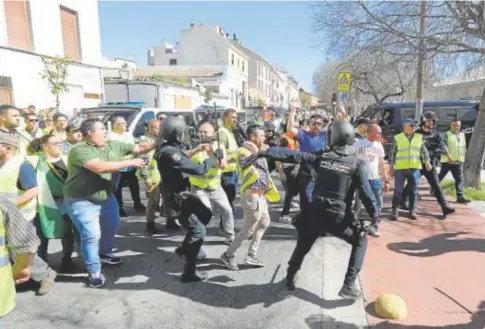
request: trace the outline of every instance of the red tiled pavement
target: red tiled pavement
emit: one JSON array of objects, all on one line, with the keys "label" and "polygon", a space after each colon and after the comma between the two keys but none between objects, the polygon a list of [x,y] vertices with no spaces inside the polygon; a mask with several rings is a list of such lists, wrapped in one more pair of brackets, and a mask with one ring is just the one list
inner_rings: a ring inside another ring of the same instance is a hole
[{"label": "red tiled pavement", "polygon": [[[408,308],[408,317],[402,320],[389,322],[368,314],[369,324],[381,329],[441,328],[446,329],[485,329],[485,287],[485,219],[465,205],[449,203],[458,210],[444,221],[438,220],[434,216],[441,216],[441,209],[427,191],[421,190],[424,199],[418,202],[418,221],[411,221],[404,216],[408,213],[401,210],[401,216],[396,223],[385,220],[381,223],[381,237],[377,239],[370,238],[367,255],[361,277],[366,303],[374,302],[377,296],[384,293],[395,293],[403,298]],[[384,205],[389,207],[390,199],[388,194]],[[480,307],[482,312],[478,313]]]}]

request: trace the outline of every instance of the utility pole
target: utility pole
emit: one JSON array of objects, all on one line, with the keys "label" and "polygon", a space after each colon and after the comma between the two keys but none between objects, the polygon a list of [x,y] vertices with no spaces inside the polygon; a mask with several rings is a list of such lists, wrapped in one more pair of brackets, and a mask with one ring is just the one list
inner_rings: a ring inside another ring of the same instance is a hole
[{"label": "utility pole", "polygon": [[416,104],[415,115],[415,120],[419,121],[421,116],[423,112],[423,75],[425,55],[426,55],[424,38],[426,34],[426,23],[427,1],[425,0],[421,0],[420,27],[420,33],[418,61],[417,70],[418,68],[417,77]]}]

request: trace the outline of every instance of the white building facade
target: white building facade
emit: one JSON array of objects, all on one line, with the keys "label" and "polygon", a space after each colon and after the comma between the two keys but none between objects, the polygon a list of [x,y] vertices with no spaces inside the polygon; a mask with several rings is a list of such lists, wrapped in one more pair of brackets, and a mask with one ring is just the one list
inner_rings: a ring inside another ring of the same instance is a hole
[{"label": "white building facade", "polygon": [[[230,107],[237,108],[241,108],[244,101],[247,100],[248,90],[248,56],[234,45],[231,41],[228,34],[219,26],[211,25],[197,25],[191,24],[190,28],[181,31],[181,39],[177,45],[172,45],[165,42],[148,51],[148,63],[155,68],[160,66],[160,70],[164,70],[168,67],[195,68],[199,66],[207,66],[218,67],[220,71],[218,75],[201,77],[200,82],[204,87],[211,87],[219,94],[228,98]],[[191,78],[197,79],[196,75]]]},{"label": "white building facade", "polygon": [[40,76],[45,68],[40,56],[57,57],[69,56],[71,63],[68,68],[67,86],[69,90],[60,95],[60,110],[67,114],[71,114],[74,108],[97,106],[103,99],[103,83],[101,43],[99,30],[98,5],[96,0],[71,1],[67,0],[35,1],[10,1],[0,0],[0,104],[8,103],[24,109],[29,105],[35,105],[37,109],[55,107],[56,103],[55,98],[51,93],[49,83]]}]

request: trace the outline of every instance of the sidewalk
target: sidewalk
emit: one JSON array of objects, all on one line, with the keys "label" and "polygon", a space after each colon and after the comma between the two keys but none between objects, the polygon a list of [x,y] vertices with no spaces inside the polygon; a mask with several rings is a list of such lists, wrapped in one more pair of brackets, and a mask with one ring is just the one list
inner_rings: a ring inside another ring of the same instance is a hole
[{"label": "sidewalk", "polygon": [[[369,325],[381,329],[422,329],[426,328],[481,329],[485,328],[485,289],[483,282],[485,275],[485,219],[468,206],[450,202],[457,211],[445,220],[438,220],[441,210],[434,197],[432,198],[425,187],[419,191],[423,199],[418,202],[418,220],[413,221],[404,216],[408,213],[403,211],[397,222],[383,221],[381,225],[381,236],[378,240],[370,238],[367,256],[361,276],[367,307]],[[374,313],[372,302],[382,293],[395,293],[403,298],[408,308],[408,317],[394,323],[378,318]],[[392,194],[385,195],[385,205],[389,206]],[[481,307],[482,314],[476,315]]]}]

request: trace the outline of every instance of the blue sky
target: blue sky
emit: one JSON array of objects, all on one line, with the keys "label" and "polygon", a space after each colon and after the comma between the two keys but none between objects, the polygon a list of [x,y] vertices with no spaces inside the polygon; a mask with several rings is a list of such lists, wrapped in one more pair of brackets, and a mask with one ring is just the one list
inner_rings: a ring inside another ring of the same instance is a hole
[{"label": "blue sky", "polygon": [[324,60],[324,54],[315,48],[317,37],[311,32],[310,2],[185,2],[181,2],[101,1],[99,5],[100,24],[103,55],[108,58],[117,57],[136,59],[138,66],[147,66],[146,53],[148,49],[164,40],[175,43],[179,38],[181,29],[189,26],[190,22],[222,26],[229,34],[235,33],[244,45],[264,57],[269,63],[282,65],[307,90],[313,90],[312,79],[313,72]]}]

